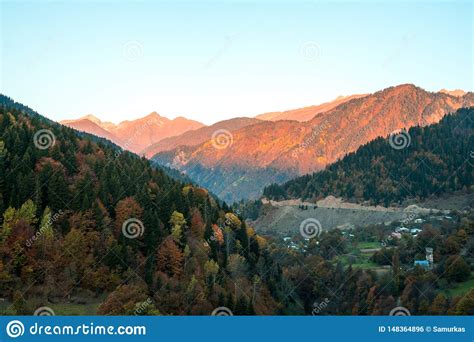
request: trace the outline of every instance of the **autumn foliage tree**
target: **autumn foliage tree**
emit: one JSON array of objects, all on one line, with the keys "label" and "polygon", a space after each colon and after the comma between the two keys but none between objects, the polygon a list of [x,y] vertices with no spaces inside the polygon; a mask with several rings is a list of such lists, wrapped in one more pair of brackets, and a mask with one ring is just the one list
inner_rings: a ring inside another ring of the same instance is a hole
[{"label": "autumn foliage tree", "polygon": [[159,270],[165,273],[170,277],[179,276],[182,271],[184,257],[183,253],[177,245],[175,241],[171,238],[167,238],[159,249],[157,255],[157,266]]},{"label": "autumn foliage tree", "polygon": [[122,233],[122,226],[126,220],[131,219],[141,219],[143,212],[142,208],[133,197],[126,197],[118,202],[115,209],[115,235],[119,237]]}]

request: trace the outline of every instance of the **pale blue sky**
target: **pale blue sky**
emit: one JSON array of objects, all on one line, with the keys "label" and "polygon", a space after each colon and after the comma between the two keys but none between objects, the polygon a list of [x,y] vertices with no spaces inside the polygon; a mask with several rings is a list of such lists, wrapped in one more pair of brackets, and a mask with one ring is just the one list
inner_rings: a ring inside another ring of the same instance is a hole
[{"label": "pale blue sky", "polygon": [[460,88],[473,91],[473,1],[428,2],[398,1],[382,2],[348,1],[344,2],[252,1],[196,1],[190,2],[90,1],[49,2],[43,1],[1,1],[1,92],[55,120],[77,117],[91,113],[105,120],[118,121],[140,117],[154,111],[171,118],[181,115],[208,123],[236,116],[247,116],[269,111],[292,109],[331,100],[339,95],[373,92],[389,86],[404,83],[413,83],[431,91]]}]

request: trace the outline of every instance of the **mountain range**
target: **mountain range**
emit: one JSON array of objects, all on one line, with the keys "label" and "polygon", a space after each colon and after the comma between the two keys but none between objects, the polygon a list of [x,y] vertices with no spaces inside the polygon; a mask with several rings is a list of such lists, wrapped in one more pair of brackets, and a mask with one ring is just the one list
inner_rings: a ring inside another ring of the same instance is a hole
[{"label": "mountain range", "polygon": [[103,122],[98,118],[90,114],[76,120],[65,120],[61,121],[62,124],[78,130],[93,134],[110,140],[123,148],[136,153],[141,153],[142,150],[166,138],[179,135],[191,130],[197,129],[204,126],[202,123],[182,117],[178,117],[172,120],[162,116],[154,111],[145,117],[134,120],[120,122],[118,125],[110,122]]},{"label": "mountain range", "polygon": [[365,95],[353,95],[349,96],[339,96],[335,100],[321,104],[280,112],[271,112],[257,115],[253,118],[243,117],[238,117],[227,120],[220,121],[212,125],[208,126],[196,121],[181,117],[171,120],[154,112],[145,117],[134,120],[124,121],[117,124],[107,121],[102,121],[91,113],[78,119],[65,120],[61,121],[63,125],[107,139],[128,150],[150,158],[159,152],[171,150],[178,146],[194,146],[205,142],[211,137],[213,132],[224,129],[231,132],[244,127],[264,121],[295,120],[302,122],[310,120],[317,114],[331,109],[352,99],[364,96]]},{"label": "mountain range", "polygon": [[[263,188],[272,183],[282,183],[292,178],[320,170],[378,137],[384,137],[397,130],[437,123],[447,114],[460,108],[474,106],[474,94],[462,90],[430,92],[411,84],[403,84],[369,94],[340,97],[331,102],[282,112],[274,112],[257,115],[253,118],[236,118],[219,122],[209,126],[182,117],[170,120],[155,113],[134,121],[125,121],[117,125],[109,122],[103,122],[91,115],[75,120],[61,122],[74,128],[109,139],[124,148],[152,159],[157,162],[185,173],[190,179],[207,188],[226,201],[232,201],[260,196]],[[222,148],[217,148],[213,136],[217,132],[228,143]]]},{"label": "mountain range", "polygon": [[474,133],[474,107],[458,109],[455,113],[446,116],[438,123],[422,127],[414,127],[397,135],[392,135],[387,139],[379,137],[321,171],[295,178],[281,185],[274,184],[264,188],[264,197],[275,200],[292,199],[300,199],[314,201],[332,196],[359,203],[381,204],[385,206],[398,205],[407,200],[424,200],[434,195],[439,196],[447,193],[462,192],[469,193],[473,183],[473,167]]},{"label": "mountain range", "polygon": [[167,138],[160,141],[144,149],[142,152],[148,159],[152,157],[159,152],[171,150],[179,146],[196,146],[209,140],[214,132],[221,130],[225,130],[232,132],[244,127],[252,125],[262,121],[255,118],[240,117],[242,118],[235,118],[218,122],[212,125],[203,127],[193,130],[188,131],[180,135]]},{"label": "mountain range", "polygon": [[210,140],[196,146],[183,146],[159,153],[153,157],[158,162],[178,169],[184,172],[192,179],[210,189],[219,196],[228,201],[256,197],[261,194],[262,184],[279,183],[294,177],[320,170],[378,137],[386,136],[394,131],[415,126],[423,126],[438,122],[445,115],[461,107],[468,107],[474,105],[474,93],[467,93],[462,96],[455,96],[439,92],[429,92],[410,84],[404,84],[361,97],[355,98],[343,103],[328,111],[317,114],[309,121],[303,122],[286,120],[261,122],[232,132],[232,144],[225,149],[216,149]]},{"label": "mountain range", "polygon": [[361,95],[339,96],[335,100],[317,105],[310,106],[296,109],[278,112],[271,112],[257,115],[256,118],[263,120],[271,121],[288,120],[295,120],[301,122],[309,121],[317,114],[330,110],[336,107],[341,104],[357,98],[364,97],[365,93]]},{"label": "mountain range", "polygon": [[[397,297],[413,315],[473,315],[474,291],[470,285],[474,246],[472,212],[452,212],[450,216],[426,215],[417,235],[400,238],[385,238],[380,249],[380,240],[399,224],[408,225],[417,224],[412,212],[399,223],[371,225],[359,221],[357,228],[348,230],[322,228],[318,218],[287,225],[285,232],[276,231],[284,222],[284,216],[273,217],[275,232],[264,231],[210,195],[206,189],[173,179],[150,161],[125,151],[105,140],[58,124],[0,94],[0,274],[2,293],[1,315],[37,315],[41,311],[59,315],[166,315],[263,315],[316,315],[314,298],[326,298],[323,315],[388,315],[396,305]],[[421,195],[472,187],[472,165],[469,158],[473,145],[473,108],[459,110],[457,114],[445,116],[441,123],[426,127],[411,128],[412,148],[394,151],[381,137],[330,167],[328,181],[307,177],[281,187],[285,197],[300,196],[298,185],[309,184],[307,196],[320,196],[310,187],[313,182],[334,194],[351,197],[360,195],[378,202],[386,198],[390,201],[405,195],[385,181],[385,168],[406,179],[411,189]],[[413,261],[424,256],[427,243],[435,251],[433,269],[413,268]],[[325,211],[337,216],[341,212],[330,208],[311,208],[311,215]],[[434,170],[427,177],[426,168],[418,165],[419,153]],[[415,283],[427,291],[422,301]],[[295,209],[305,214],[308,207]]]}]

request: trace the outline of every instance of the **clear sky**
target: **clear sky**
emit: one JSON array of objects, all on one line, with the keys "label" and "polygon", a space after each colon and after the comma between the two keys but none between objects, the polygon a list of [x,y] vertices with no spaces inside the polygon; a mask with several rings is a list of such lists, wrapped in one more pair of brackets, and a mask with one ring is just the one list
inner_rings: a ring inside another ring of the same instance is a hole
[{"label": "clear sky", "polygon": [[208,124],[234,116],[248,116],[270,111],[291,109],[328,101],[340,95],[373,92],[389,86],[404,83],[413,83],[433,92],[443,88],[473,90],[473,1],[389,1],[302,2],[294,1],[152,1],[69,1],[65,2],[21,1],[6,2],[1,0],[1,92],[55,120],[59,120],[91,114],[114,122],[141,117],[155,111],[170,118],[182,115]]}]

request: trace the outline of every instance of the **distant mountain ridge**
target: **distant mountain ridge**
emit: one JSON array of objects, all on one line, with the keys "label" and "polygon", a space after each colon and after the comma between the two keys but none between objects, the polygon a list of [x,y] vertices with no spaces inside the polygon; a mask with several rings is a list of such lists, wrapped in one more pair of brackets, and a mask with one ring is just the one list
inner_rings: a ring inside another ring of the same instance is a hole
[{"label": "distant mountain ridge", "polygon": [[109,140],[116,143],[121,146],[122,140],[115,135],[115,134],[110,131],[106,129],[100,124],[100,120],[96,121],[97,120],[91,120],[90,115],[80,119],[74,120],[61,121],[61,124],[75,129],[79,131],[87,132],[95,135]]},{"label": "distant mountain ridge", "polygon": [[317,114],[308,122],[288,121],[267,121],[244,127],[232,132],[232,144],[224,149],[216,149],[210,141],[191,147],[178,147],[173,150],[162,152],[153,157],[158,162],[178,169],[186,173],[189,177],[212,191],[225,200],[230,201],[259,196],[264,186],[274,182],[282,182],[291,178],[320,170],[378,137],[385,136],[396,130],[418,126],[424,126],[438,122],[447,114],[463,107],[474,106],[474,93],[467,93],[462,96],[454,96],[440,92],[436,93],[429,92],[410,84],[403,84],[347,101],[328,111]]},{"label": "distant mountain ridge", "polygon": [[[179,146],[192,146],[200,144],[211,138],[213,132],[220,129],[224,129],[231,132],[244,127],[264,121],[292,120],[302,122],[312,119],[315,115],[333,108],[352,99],[362,97],[366,95],[352,95],[348,96],[340,96],[332,101],[316,105],[280,112],[271,112],[257,115],[253,118],[243,117],[238,117],[227,120],[220,121],[212,125],[207,126],[199,122],[180,117],[173,120],[165,118],[154,112],[143,118],[129,121],[128,120],[115,124],[111,122],[104,122],[92,114],[86,115],[78,119],[62,120],[60,123],[69,127],[108,139],[126,149],[150,158],[157,153],[173,149]],[[143,132],[143,125],[153,121],[159,127],[169,125],[169,134],[163,135],[160,129],[150,130]],[[181,124],[184,128],[176,129],[176,125]],[[129,138],[136,135],[140,136],[132,139]]]},{"label": "distant mountain ridge", "polygon": [[182,117],[178,117],[172,120],[162,116],[155,112],[153,112],[148,115],[139,119],[121,122],[117,125],[110,122],[103,122],[95,116],[90,114],[76,120],[65,120],[61,121],[62,124],[78,130],[87,132],[110,140],[120,146],[135,153],[139,153],[145,148],[162,140],[172,136],[176,136],[191,130],[197,129],[205,126],[202,123]]},{"label": "distant mountain ridge", "polygon": [[263,120],[271,121],[288,120],[293,120],[301,122],[308,121],[315,117],[314,116],[318,114],[332,109],[343,103],[350,101],[350,100],[366,96],[366,94],[356,94],[358,95],[342,96],[338,96],[335,100],[317,105],[310,106],[297,109],[290,110],[277,112],[271,112],[257,115],[255,118]]},{"label": "distant mountain ridge", "polygon": [[180,135],[167,138],[160,141],[144,149],[141,153],[149,158],[160,152],[174,149],[178,146],[194,146],[203,143],[212,139],[212,134],[219,130],[225,130],[232,132],[241,128],[261,122],[262,121],[254,118],[240,117],[242,118],[235,118],[218,122],[210,126],[205,126],[192,131],[188,131]]},{"label": "distant mountain ridge", "polygon": [[442,89],[438,92],[442,93],[458,97],[463,96],[467,93],[463,90],[459,89],[451,90]]}]

